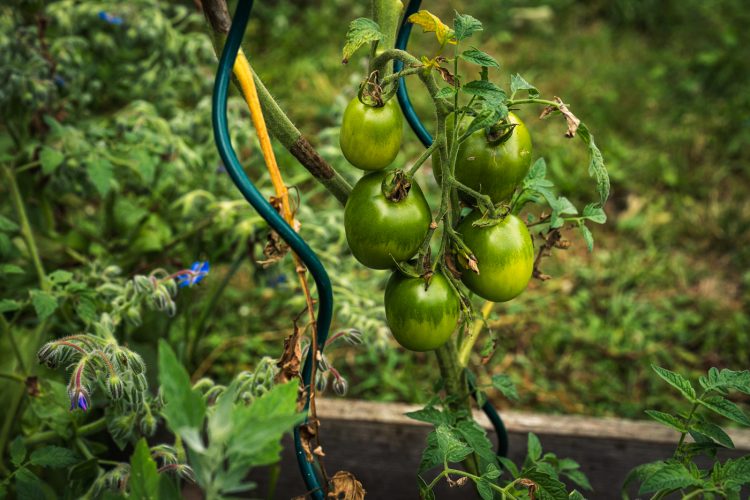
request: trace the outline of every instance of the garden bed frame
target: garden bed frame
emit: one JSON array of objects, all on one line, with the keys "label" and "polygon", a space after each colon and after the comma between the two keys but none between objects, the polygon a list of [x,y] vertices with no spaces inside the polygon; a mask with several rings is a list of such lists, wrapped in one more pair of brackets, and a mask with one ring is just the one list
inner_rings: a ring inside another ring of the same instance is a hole
[{"label": "garden bed frame", "polygon": [[[415,476],[430,426],[404,417],[405,412],[416,410],[419,406],[395,403],[382,403],[336,398],[321,398],[318,402],[318,414],[321,421],[321,437],[326,455],[325,462],[329,475],[341,469],[350,471],[362,482],[367,492],[367,498],[389,500],[414,500],[419,498]],[[628,472],[636,465],[669,457],[674,451],[678,438],[678,433],[655,423],[614,418],[596,418],[579,416],[549,415],[503,410],[501,414],[508,431],[510,442],[510,458],[519,464],[525,453],[527,432],[533,432],[538,435],[545,450],[578,461],[590,480],[595,491],[586,496],[591,499],[620,499],[619,489]],[[274,498],[286,500],[304,494],[305,488],[298,472],[291,439],[287,436]],[[729,430],[737,449],[720,451],[720,458],[725,459],[750,453],[750,431]],[[471,485],[453,489],[442,483],[436,490],[437,499],[454,499],[477,498]],[[253,496],[265,498],[268,487],[269,468],[254,470],[252,477],[259,485]],[[489,433],[494,443],[495,437],[490,424],[482,412],[475,412],[475,418]]]}]

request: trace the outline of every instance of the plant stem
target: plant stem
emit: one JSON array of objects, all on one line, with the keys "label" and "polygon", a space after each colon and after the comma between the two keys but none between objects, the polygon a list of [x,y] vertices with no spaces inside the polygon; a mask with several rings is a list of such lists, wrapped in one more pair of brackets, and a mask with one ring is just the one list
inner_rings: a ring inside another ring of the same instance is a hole
[{"label": "plant stem", "polygon": [[42,290],[49,290],[49,284],[46,278],[46,274],[44,270],[29,221],[21,193],[18,187],[14,171],[9,166],[5,165],[2,168],[7,180],[12,202],[18,218],[19,219],[20,231],[25,242],[38,277],[39,285]]},{"label": "plant stem", "polygon": [[433,153],[437,148],[439,144],[438,141],[434,141],[419,157],[415,162],[413,166],[409,169],[408,174],[409,177],[413,177],[422,165]]},{"label": "plant stem", "polygon": [[0,325],[2,328],[4,335],[8,337],[10,343],[19,368],[22,373],[27,374],[26,366],[15,338],[12,330],[11,326],[2,314],[0,314]]},{"label": "plant stem", "polygon": [[471,352],[477,340],[494,305],[494,303],[490,301],[486,301],[481,310],[481,317],[475,320],[467,337],[463,339],[459,349],[458,360],[459,366],[465,368],[468,364]]},{"label": "plant stem", "polygon": [[25,379],[19,375],[13,374],[4,373],[0,373],[0,378],[4,378],[10,380],[23,384],[25,384]]},{"label": "plant stem", "polygon": [[[96,433],[105,429],[107,424],[107,419],[104,417],[101,418],[77,428],[75,435],[80,437]],[[60,437],[59,434],[54,431],[44,431],[24,439],[24,443],[27,447],[52,441]]]},{"label": "plant stem", "polygon": [[[394,48],[401,17],[404,7],[401,0],[371,0],[372,12],[372,19],[379,25],[380,29],[384,36],[381,40],[374,44],[370,59],[371,63],[370,71],[374,70],[374,61],[376,57],[386,51]],[[391,71],[392,67],[387,67],[379,72],[381,78],[388,76]]]},{"label": "plant stem", "polygon": [[[351,190],[349,183],[325,161],[296,127],[274,99],[259,77],[253,72],[254,79],[262,109],[270,132],[312,175],[318,181],[344,205]],[[228,12],[226,0],[203,0],[201,4],[208,24],[212,32],[212,41],[216,55],[220,54],[226,39],[231,23],[231,18]],[[247,101],[248,96],[243,95]],[[234,79],[235,85],[238,80]]]},{"label": "plant stem", "polygon": [[542,104],[547,106],[551,106],[559,109],[559,103],[553,101],[542,99],[529,98],[527,99],[511,100],[506,103],[509,108],[514,105],[523,104]]},{"label": "plant stem", "polygon": [[[699,405],[698,401],[702,399],[706,395],[707,391],[704,391],[697,399],[693,404],[685,422],[685,426],[689,429],[693,418],[696,411]],[[676,457],[680,450],[683,444],[687,434],[687,432],[682,432],[673,456]]]}]

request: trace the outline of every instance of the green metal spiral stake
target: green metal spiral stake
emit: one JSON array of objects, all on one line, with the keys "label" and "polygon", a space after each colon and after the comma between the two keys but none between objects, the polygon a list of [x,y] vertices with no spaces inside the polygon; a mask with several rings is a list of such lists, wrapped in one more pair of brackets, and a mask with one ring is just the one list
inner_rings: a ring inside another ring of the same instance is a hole
[{"label": "green metal spiral stake", "polygon": [[[237,56],[252,8],[252,0],[239,0],[229,34],[221,55],[216,76],[212,100],[212,121],[215,141],[220,155],[231,178],[243,196],[303,261],[313,277],[318,291],[317,332],[319,353],[323,350],[331,323],[333,306],[333,296],[331,283],[327,272],[315,253],[299,235],[286,222],[263,196],[245,173],[232,146],[229,134],[227,118],[227,101],[230,78],[234,62]],[[324,500],[323,488],[312,464],[307,461],[300,437],[300,425],[294,428],[294,437],[297,460],[304,480],[310,494],[316,500]],[[312,387],[311,377],[315,354],[311,349],[306,358],[302,372],[303,387]],[[304,411],[309,409],[311,391],[307,389]]]}]

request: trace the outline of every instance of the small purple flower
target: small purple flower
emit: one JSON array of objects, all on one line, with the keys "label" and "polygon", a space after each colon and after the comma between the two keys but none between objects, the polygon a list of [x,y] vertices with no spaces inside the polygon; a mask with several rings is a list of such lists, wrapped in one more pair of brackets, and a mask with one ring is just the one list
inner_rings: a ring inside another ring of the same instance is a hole
[{"label": "small purple flower", "polygon": [[185,271],[177,278],[178,286],[181,287],[188,287],[200,282],[204,276],[208,274],[210,266],[208,261],[202,262],[198,261],[198,262],[193,263],[190,269]]},{"label": "small purple flower", "polygon": [[71,405],[70,410],[80,409],[84,411],[88,411],[89,405],[88,396],[84,388],[79,388],[75,390],[70,392]]},{"label": "small purple flower", "polygon": [[110,24],[119,26],[123,24],[124,22],[122,18],[118,16],[113,15],[104,11],[99,11],[98,17],[102,20]]}]

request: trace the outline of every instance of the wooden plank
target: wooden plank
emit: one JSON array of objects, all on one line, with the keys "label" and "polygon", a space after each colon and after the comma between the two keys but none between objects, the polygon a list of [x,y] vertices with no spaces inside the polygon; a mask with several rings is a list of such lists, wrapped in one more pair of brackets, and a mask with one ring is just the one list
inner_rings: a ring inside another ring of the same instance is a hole
[{"label": "wooden plank", "polygon": [[[318,401],[318,412],[322,421],[321,436],[326,455],[325,464],[330,474],[338,470],[348,470],[359,478],[371,499],[410,500],[418,498],[416,475],[429,426],[404,417],[404,413],[419,407],[410,405],[325,398]],[[677,440],[677,433],[664,432],[658,424],[611,418],[602,419],[576,416],[546,415],[510,411],[502,413],[510,437],[510,458],[519,464],[525,453],[527,433],[531,431],[538,435],[545,450],[579,461],[596,491],[586,496],[591,499],[619,499],[620,485],[629,471],[636,465],[672,456]],[[276,498],[287,499],[303,494],[305,489],[298,472],[291,440],[287,436]],[[719,454],[722,459],[744,455],[750,448],[750,431],[731,431],[739,450],[724,450]],[[442,483],[436,491],[438,499],[455,499],[478,498],[471,487],[452,488]],[[258,497],[267,490],[267,470],[258,469],[250,475],[259,485]],[[488,420],[478,413],[477,418],[486,429],[491,430]],[[434,473],[427,472],[426,478],[434,477]],[[490,438],[495,441],[494,432],[489,432]]]}]

